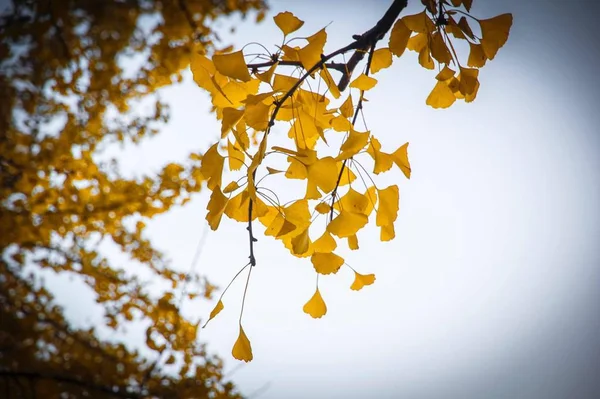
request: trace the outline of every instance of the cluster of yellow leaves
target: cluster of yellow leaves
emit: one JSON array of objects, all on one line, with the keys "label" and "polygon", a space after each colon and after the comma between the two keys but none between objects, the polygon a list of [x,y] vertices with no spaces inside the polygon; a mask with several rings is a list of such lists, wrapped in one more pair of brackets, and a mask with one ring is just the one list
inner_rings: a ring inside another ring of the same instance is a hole
[{"label": "cluster of yellow leaves", "polygon": [[[250,270],[254,265],[252,221],[258,221],[265,227],[264,234],[278,240],[296,257],[309,259],[318,276],[336,274],[346,262],[337,246],[344,240],[351,251],[359,248],[358,234],[368,224],[373,213],[382,241],[392,240],[396,235],[394,225],[399,211],[399,190],[396,184],[381,189],[369,176],[370,185],[364,178],[365,170],[357,159],[365,153],[371,157],[374,175],[389,171],[395,164],[407,179],[411,174],[407,142],[392,152],[384,152],[378,139],[368,131],[360,131],[355,128],[356,115],[364,99],[364,93],[377,85],[377,80],[369,75],[391,66],[394,56],[401,56],[407,48],[419,53],[419,64],[428,69],[434,69],[436,61],[441,69],[437,76],[438,82],[426,102],[435,108],[450,106],[459,97],[471,102],[479,89],[478,69],[461,66],[446,32],[470,42],[472,51],[468,67],[482,67],[481,55],[474,61],[479,50],[485,59],[492,59],[506,40],[511,19],[504,16],[480,21],[483,35],[478,44],[471,43],[477,39],[464,18],[457,24],[452,17],[457,10],[446,10],[449,2],[422,1],[427,7],[422,13],[402,17],[395,22],[391,31],[388,47],[376,49],[372,44],[365,70],[352,80],[349,87],[356,90],[344,96],[336,84],[327,63],[334,56],[323,55],[327,36],[325,28],[304,39],[304,45],[292,47],[287,37],[305,24],[290,12],[277,14],[273,19],[283,34],[283,43],[275,54],[265,54],[266,63],[248,64],[242,51],[214,55],[211,59],[200,53],[193,55],[191,67],[196,84],[210,93],[217,118],[221,120],[221,140],[211,146],[202,159],[201,171],[211,192],[206,219],[213,230],[218,228],[224,216],[247,225],[250,241]],[[305,182],[305,196],[282,204],[276,189],[264,185],[265,178],[278,173],[288,179]],[[326,315],[327,307],[317,284],[316,291],[303,307],[303,311],[315,319]],[[240,314],[240,332],[232,352],[235,358],[246,361],[252,360],[251,344],[242,327]],[[268,144],[276,126],[289,126],[287,146]],[[359,290],[375,281],[374,274],[361,274],[352,269],[356,275],[351,290]],[[268,163],[274,154],[287,156],[287,166]],[[341,142],[337,155],[326,152],[331,140]],[[209,321],[225,308],[221,297],[210,315]],[[242,173],[239,179],[226,182],[227,170]],[[470,1],[453,0],[453,5],[470,8]],[[327,221],[324,228],[314,223],[320,216]],[[325,91],[313,90],[324,82]],[[458,65],[459,75],[451,68],[452,63]],[[358,174],[363,187],[356,182]],[[291,65],[297,68],[286,73]]]},{"label": "cluster of yellow leaves", "polygon": [[[448,108],[458,99],[463,99],[467,102],[474,101],[479,87],[479,69],[485,65],[486,61],[494,59],[497,52],[507,41],[512,21],[512,14],[504,14],[488,19],[477,19],[459,9],[451,9],[448,1],[421,0],[426,8],[419,14],[405,16],[397,21],[392,29],[389,48],[394,55],[399,56],[407,49],[417,52],[420,65],[427,69],[433,70],[438,65],[437,83],[425,102],[434,108]],[[450,36],[467,41],[470,47],[470,51],[466,65],[461,64]],[[463,6],[469,13],[472,0],[452,0],[451,5],[455,7]],[[469,20],[475,21],[480,25],[481,37],[477,36],[469,24]],[[461,16],[457,23],[455,17]]]}]

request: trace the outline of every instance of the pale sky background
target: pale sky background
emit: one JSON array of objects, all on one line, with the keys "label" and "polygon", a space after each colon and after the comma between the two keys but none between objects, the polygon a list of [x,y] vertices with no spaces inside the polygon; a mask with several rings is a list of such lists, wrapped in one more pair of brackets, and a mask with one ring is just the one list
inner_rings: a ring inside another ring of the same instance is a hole
[{"label": "pale sky background", "polygon": [[[369,129],[389,151],[408,141],[413,175],[409,182],[398,171],[375,178],[380,187],[400,182],[400,209],[394,242],[380,243],[376,228],[359,233],[360,250],[340,253],[358,271],[377,274],[376,283],[358,292],[349,290],[354,275],[348,268],[320,279],[320,288],[328,307],[327,316],[315,321],[301,310],[314,291],[315,272],[309,260],[294,258],[280,243],[259,234],[256,249],[258,265],[253,271],[242,324],[253,345],[254,361],[241,367],[229,353],[238,333],[237,323],[244,279],[234,284],[224,299],[225,309],[198,337],[223,358],[241,392],[265,399],[288,398],[595,398],[600,397],[600,184],[597,173],[600,169],[600,81],[596,73],[600,51],[596,32],[600,10],[595,1],[506,1],[474,0],[473,15],[486,18],[510,11],[515,18],[508,43],[480,73],[481,88],[474,104],[457,103],[448,110],[433,110],[424,104],[436,74],[419,67],[416,53],[408,52],[389,69],[376,74],[379,84],[370,92],[364,110]],[[223,30],[236,23],[236,34],[222,36],[237,47],[254,40],[272,49],[282,38],[270,17],[286,9],[307,22],[298,35],[309,35],[329,24],[326,52],[337,49],[376,23],[391,2],[387,1],[307,1],[270,1],[271,10],[264,23],[223,21]],[[124,151],[124,169],[130,172],[151,170],[186,157],[190,151],[205,150],[217,136],[221,126],[209,112],[209,97],[188,78],[185,83],[164,92],[173,115],[163,134],[138,148]],[[187,271],[204,230],[208,190],[185,206],[151,222],[149,232],[159,248],[168,252],[177,267]],[[247,226],[225,219],[217,232],[210,232],[196,268],[222,288],[248,259]],[[65,290],[57,295],[74,318],[89,320],[89,308]],[[214,303],[198,302],[186,304],[185,313],[205,319]],[[410,0],[407,14],[421,11],[420,1]]]}]

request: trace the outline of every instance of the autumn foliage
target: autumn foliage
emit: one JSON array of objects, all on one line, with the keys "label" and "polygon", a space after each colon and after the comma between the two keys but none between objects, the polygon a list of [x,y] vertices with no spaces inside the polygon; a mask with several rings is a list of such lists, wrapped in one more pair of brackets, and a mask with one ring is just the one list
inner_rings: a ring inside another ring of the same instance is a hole
[{"label": "autumn foliage", "polygon": [[[374,283],[375,275],[356,272],[336,251],[339,245],[346,245],[352,250],[359,250],[359,233],[373,219],[380,232],[381,241],[394,240],[399,207],[399,189],[397,185],[379,187],[375,175],[397,169],[406,179],[411,176],[407,142],[396,149],[385,150],[374,134],[357,126],[357,120],[363,111],[365,95],[380,82],[372,76],[382,69],[391,67],[394,59],[404,55],[407,50],[418,52],[418,63],[426,69],[437,70],[433,88],[425,102],[433,108],[447,108],[457,100],[473,101],[479,89],[479,69],[492,59],[507,40],[512,21],[510,13],[481,21],[469,14],[471,1],[422,1],[424,9],[418,14],[399,17],[407,2],[396,0],[372,29],[356,37],[347,46],[328,53],[325,49],[327,34],[325,28],[306,36],[297,33],[305,23],[290,12],[281,12],[273,18],[281,33],[281,44],[274,51],[249,60],[242,50],[208,56],[202,50],[192,55],[191,66],[195,82],[210,94],[216,117],[221,120],[221,140],[213,144],[203,156],[200,170],[211,192],[206,218],[211,228],[216,231],[224,216],[246,225],[249,237],[249,262],[235,276],[248,269],[239,322],[239,339],[234,343],[232,355],[239,360],[250,361],[253,357],[250,341],[242,326],[243,303],[253,267],[257,262],[254,254],[256,221],[263,226],[265,235],[277,240],[295,256],[309,259],[317,278],[316,291],[303,307],[304,312],[316,319],[326,315],[327,308],[318,284],[318,276],[336,274],[344,265],[351,268],[356,277],[350,289],[357,290]],[[291,199],[277,189],[276,175],[302,184],[302,195]],[[466,41],[470,50],[466,62],[455,50],[455,41]],[[210,316],[209,321],[224,309],[223,297],[225,289]],[[340,56],[352,52],[352,57],[345,63],[335,62]],[[342,73],[336,82],[333,73]]]},{"label": "autumn foliage", "polygon": [[[246,278],[239,319],[239,335],[231,352],[236,359],[250,361],[253,357],[250,341],[242,326],[244,301],[253,269],[258,263],[254,251],[258,232],[280,242],[294,256],[304,259],[315,270],[316,287],[302,310],[313,318],[323,317],[328,309],[318,284],[319,276],[334,275],[345,266],[356,276],[350,288],[357,291],[375,282],[375,275],[350,266],[337,249],[342,245],[358,251],[363,227],[375,222],[381,241],[394,240],[400,195],[398,185],[379,186],[376,175],[387,172],[410,179],[409,143],[386,149],[371,131],[357,123],[367,109],[366,96],[381,83],[373,76],[413,50],[420,65],[433,71],[432,89],[424,102],[434,108],[449,108],[456,100],[473,101],[480,87],[479,71],[506,42],[513,19],[509,13],[485,20],[471,16],[471,0],[422,0],[423,12],[402,16],[407,0],[395,0],[373,28],[352,38],[342,49],[326,49],[328,31],[300,33],[305,22],[289,12],[278,13],[272,20],[281,31],[281,43],[271,52],[250,56],[244,50],[219,49],[209,21],[235,12],[265,9],[262,0],[210,1],[76,1],[62,7],[49,0],[34,3],[20,2],[0,21],[0,135],[0,253],[0,384],[17,397],[27,390],[49,398],[64,393],[70,397],[238,397],[231,384],[223,381],[221,360],[208,354],[196,338],[200,324],[180,315],[180,302],[186,298],[211,298],[215,288],[203,278],[174,269],[143,233],[148,220],[186,202],[205,186],[209,192],[206,219],[212,230],[217,230],[224,216],[240,223],[248,232],[248,262],[235,273]],[[220,139],[207,150],[164,166],[161,171],[130,179],[120,175],[118,161],[102,155],[114,143],[135,144],[156,133],[168,117],[167,106],[160,101],[158,90],[179,80],[189,66],[196,84],[210,95],[214,114],[221,122]],[[155,356],[150,359],[118,342],[102,341],[95,332],[71,328],[40,278],[40,271],[71,274],[89,286],[105,311],[106,326],[116,330],[130,322],[148,322],[145,345]],[[101,251],[109,244],[166,285],[159,297],[152,295],[141,280]],[[135,73],[125,73],[121,62],[133,53],[147,57]],[[224,310],[225,287],[204,325]],[[280,192],[276,181],[296,181],[298,192]],[[146,26],[138,21],[158,13],[161,22]],[[139,114],[141,102],[154,104],[150,113]],[[174,367],[175,373],[164,373],[164,366]]]}]

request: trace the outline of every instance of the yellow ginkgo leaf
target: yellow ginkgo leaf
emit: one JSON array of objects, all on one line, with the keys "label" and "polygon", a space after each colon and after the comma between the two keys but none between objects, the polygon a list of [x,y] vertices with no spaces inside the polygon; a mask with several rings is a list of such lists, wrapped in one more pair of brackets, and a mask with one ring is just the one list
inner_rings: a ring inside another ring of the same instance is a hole
[{"label": "yellow ginkgo leaf", "polygon": [[389,49],[395,56],[399,57],[402,55],[406,48],[412,32],[406,25],[402,19],[398,19],[395,23],[391,31],[389,41]]},{"label": "yellow ginkgo leaf", "polygon": [[352,236],[347,237],[348,245],[348,247],[352,250],[357,250],[359,249],[358,240],[356,235],[352,235]]},{"label": "yellow ginkgo leaf", "polygon": [[214,308],[211,312],[209,318],[202,327],[203,328],[205,328],[208,323],[209,322],[215,317],[224,309],[224,305],[220,299]]},{"label": "yellow ginkgo leaf", "polygon": [[273,90],[275,91],[286,92],[290,90],[300,79],[285,75],[276,74],[275,73],[273,81]]},{"label": "yellow ginkgo leaf", "polygon": [[369,145],[367,147],[367,153],[373,158],[374,162],[374,166],[373,173],[378,174],[387,171],[392,167],[393,163],[393,159],[391,155],[380,151],[381,145],[375,137],[371,137]]},{"label": "yellow ginkgo leaf", "polygon": [[244,114],[244,110],[239,110],[235,108],[230,107],[226,107],[221,111],[223,116],[221,130],[221,137],[224,138],[227,134],[240,120]]},{"label": "yellow ginkgo leaf", "polygon": [[235,359],[247,362],[251,361],[253,358],[252,350],[250,342],[245,333],[240,323],[240,330],[239,335],[234,345],[232,350],[232,354]]},{"label": "yellow ginkgo leaf", "polygon": [[370,186],[365,193],[365,198],[366,196],[368,200],[368,204],[366,209],[364,213],[368,216],[369,216],[375,207],[375,205],[377,201],[377,190],[375,186]]},{"label": "yellow ginkgo leaf", "polygon": [[355,80],[350,83],[350,87],[365,91],[369,90],[375,86],[377,82],[377,80],[362,73],[362,74],[358,76]]},{"label": "yellow ginkgo leaf", "polygon": [[350,288],[353,290],[357,291],[361,289],[365,286],[373,284],[375,280],[375,275],[373,274],[364,275],[360,274],[355,271],[355,278]]},{"label": "yellow ginkgo leaf", "polygon": [[284,35],[287,35],[297,30],[303,26],[304,22],[296,17],[291,12],[285,11],[287,12],[282,12],[273,17],[274,20],[277,26],[280,28]]},{"label": "yellow ginkgo leaf", "polygon": [[506,42],[508,38],[513,19],[511,14],[503,14],[492,18],[479,21],[481,27],[482,37],[481,44],[487,58],[493,60],[499,48],[501,48]]},{"label": "yellow ginkgo leaf", "polygon": [[400,169],[406,177],[406,178],[410,179],[411,173],[411,169],[409,160],[407,150],[409,143],[406,143],[401,146],[393,153],[391,154],[394,162]]},{"label": "yellow ginkgo leaf", "polygon": [[371,64],[371,73],[375,73],[382,69],[387,68],[392,65],[392,54],[389,48],[381,48],[373,52]]},{"label": "yellow ginkgo leaf", "polygon": [[349,188],[348,192],[338,201],[334,204],[334,208],[339,211],[343,211],[356,213],[360,213],[364,214],[368,204],[368,199],[362,194],[358,192],[352,188]]},{"label": "yellow ginkgo leaf", "polygon": [[484,50],[482,45],[469,42],[470,47],[470,51],[468,59],[467,64],[470,67],[480,68],[484,66],[487,60]]},{"label": "yellow ginkgo leaf", "polygon": [[393,224],[391,224],[387,225],[381,226],[380,236],[380,240],[383,242],[389,241],[395,238],[395,229]]},{"label": "yellow ginkgo leaf", "polygon": [[209,189],[213,190],[216,186],[220,186],[221,184],[222,175],[224,162],[224,158],[217,152],[218,143],[214,143],[204,154],[202,158],[201,166],[200,171],[207,181],[207,185]]},{"label": "yellow ginkgo leaf", "polygon": [[309,249],[310,245],[310,240],[308,228],[307,228],[298,235],[294,237],[291,241],[293,254],[298,255],[303,255],[307,253]]},{"label": "yellow ginkgo leaf", "polygon": [[377,209],[376,224],[378,226],[383,226],[392,224],[396,220],[399,207],[399,193],[397,185],[392,185],[384,189],[378,191],[379,204]]},{"label": "yellow ginkgo leaf", "polygon": [[426,100],[426,104],[434,108],[448,108],[455,102],[456,98],[452,90],[448,86],[445,82],[441,81],[437,81],[437,82],[433,89],[429,95]]},{"label": "yellow ginkgo leaf", "polygon": [[367,144],[370,136],[370,132],[361,133],[354,130],[351,130],[346,140],[340,148],[342,152],[336,159],[338,160],[343,160],[351,157],[355,155],[364,148]]},{"label": "yellow ginkgo leaf", "polygon": [[309,43],[298,51],[298,56],[303,66],[306,70],[309,70],[316,64],[321,60],[321,56],[323,52],[323,48],[325,44],[327,37],[325,29],[321,29],[320,31],[309,37],[307,39]]},{"label": "yellow ginkgo leaf", "polygon": [[246,63],[242,51],[238,51],[233,53],[223,54],[217,54],[213,56],[213,62],[215,67],[218,72],[225,76],[245,82],[251,81],[251,77]]},{"label": "yellow ginkgo leaf", "polygon": [[254,105],[247,105],[246,109],[244,113],[244,117],[246,124],[257,131],[264,131],[267,129],[269,120],[270,112],[270,106],[260,102]]},{"label": "yellow ginkgo leaf", "polygon": [[322,202],[315,206],[315,210],[321,214],[325,214],[329,213],[331,208],[330,207],[327,203],[323,202]]},{"label": "yellow ginkgo leaf", "polygon": [[261,81],[265,83],[270,84],[272,78],[275,71],[278,66],[278,62],[275,62],[269,69],[261,73],[256,73],[256,77]]},{"label": "yellow ginkgo leaf", "polygon": [[354,110],[352,99],[352,95],[348,95],[348,97],[340,107],[339,110],[343,117],[349,118],[353,116]]},{"label": "yellow ginkgo leaf", "polygon": [[463,34],[467,36],[473,40],[475,39],[475,36],[471,29],[465,16],[462,16],[459,21],[458,26],[463,33]]},{"label": "yellow ginkgo leaf", "polygon": [[368,217],[363,214],[354,213],[346,211],[341,211],[339,215],[338,215],[328,224],[327,229],[330,233],[342,238],[353,235],[366,225],[368,221]]},{"label": "yellow ginkgo leaf", "polygon": [[428,46],[424,46],[419,52],[419,56],[418,59],[421,66],[427,69],[433,70],[435,67],[435,65],[432,58],[430,54],[430,50]]},{"label": "yellow ginkgo leaf", "polygon": [[322,236],[313,243],[313,248],[315,252],[324,253],[329,253],[333,251],[338,246],[335,240],[328,231],[325,231]]},{"label": "yellow ginkgo leaf", "polygon": [[430,47],[431,49],[431,55],[440,63],[445,64],[449,64],[451,61],[451,55],[441,33],[437,32],[434,32],[431,37]]},{"label": "yellow ginkgo leaf", "polygon": [[476,89],[478,86],[478,77],[479,69],[461,68],[460,67],[459,85],[459,89],[461,94],[465,96],[475,93]]},{"label": "yellow ginkgo leaf", "polygon": [[311,298],[303,307],[303,311],[309,315],[314,318],[319,318],[325,315],[327,311],[326,305],[317,287],[316,292]]},{"label": "yellow ginkgo leaf", "polygon": [[227,145],[228,157],[228,161],[229,169],[233,171],[240,170],[244,164],[245,156],[244,152],[239,148],[238,148],[237,144],[234,144],[228,140]]},{"label": "yellow ginkgo leaf", "polygon": [[324,192],[329,193],[335,188],[338,175],[336,159],[330,157],[326,157],[319,159],[308,167],[308,183],[309,185],[313,184]]},{"label": "yellow ginkgo leaf", "polygon": [[223,193],[230,193],[238,189],[239,188],[239,184],[235,181],[232,181],[224,188]]},{"label": "yellow ginkgo leaf", "polygon": [[330,274],[335,274],[340,268],[344,263],[344,259],[341,257],[333,253],[326,253],[314,252],[311,257],[311,261],[317,273],[325,275]]},{"label": "yellow ginkgo leaf", "polygon": [[211,77],[215,74],[216,70],[214,65],[212,61],[205,56],[194,52],[191,57],[190,68],[193,74],[193,79],[199,86],[212,93],[216,89],[211,79]]},{"label": "yellow ginkgo leaf", "polygon": [[414,32],[426,34],[433,32],[435,30],[435,26],[427,14],[425,10],[420,13],[413,15],[407,15],[402,18],[407,28]]},{"label": "yellow ginkgo leaf", "polygon": [[436,80],[441,81],[446,81],[451,78],[455,75],[455,71],[450,68],[446,65],[436,76]]},{"label": "yellow ginkgo leaf", "polygon": [[324,64],[322,69],[321,67],[320,73],[319,71],[321,77],[325,82],[332,95],[336,99],[340,97],[340,92],[338,88],[336,83],[331,75],[325,65]]}]

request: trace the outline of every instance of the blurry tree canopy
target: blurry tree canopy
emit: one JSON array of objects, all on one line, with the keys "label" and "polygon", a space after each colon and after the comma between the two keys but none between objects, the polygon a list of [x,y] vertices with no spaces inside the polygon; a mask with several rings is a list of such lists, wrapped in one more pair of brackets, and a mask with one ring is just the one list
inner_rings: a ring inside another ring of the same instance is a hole
[{"label": "blurry tree canopy", "polygon": [[[181,80],[181,72],[188,67],[191,53],[213,53],[219,44],[213,21],[236,13],[247,14],[258,10],[257,21],[264,15],[264,0],[14,0],[0,19],[0,396],[54,398],[170,397],[219,398],[239,396],[232,384],[223,380],[221,360],[208,354],[196,338],[198,324],[185,319],[178,311],[182,284],[188,296],[210,298],[213,287],[205,279],[176,272],[144,236],[145,221],[185,202],[201,189],[200,154],[194,154],[182,162],[167,164],[160,172],[133,179],[122,177],[117,160],[99,156],[116,143],[136,143],[157,133],[169,116],[156,91]],[[94,330],[78,330],[69,325],[40,276],[40,270],[76,276],[93,290],[105,313],[106,325],[115,329],[129,321],[145,321],[148,326],[146,344],[155,354],[151,360],[120,343],[101,341]],[[128,272],[126,266],[104,256],[100,245],[112,245],[168,287],[161,299],[153,298],[140,279]]]}]

